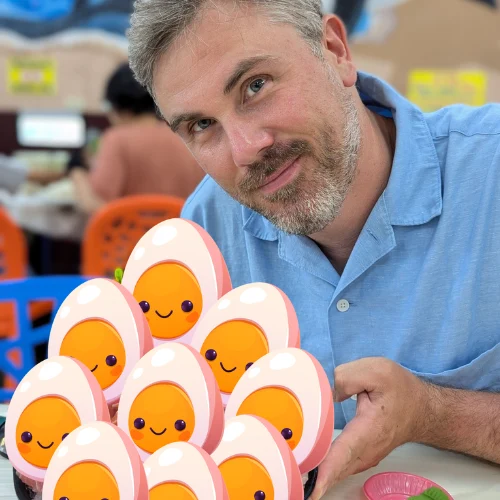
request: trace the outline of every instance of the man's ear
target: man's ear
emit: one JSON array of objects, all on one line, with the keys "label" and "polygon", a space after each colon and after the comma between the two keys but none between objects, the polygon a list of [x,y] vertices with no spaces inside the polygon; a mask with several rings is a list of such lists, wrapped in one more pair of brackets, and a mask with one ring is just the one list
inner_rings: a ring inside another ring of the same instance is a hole
[{"label": "man's ear", "polygon": [[329,14],[323,17],[323,46],[325,50],[325,57],[329,63],[333,65],[346,87],[351,87],[357,82],[357,70],[352,60],[348,42],[347,30],[342,20],[336,15]]}]

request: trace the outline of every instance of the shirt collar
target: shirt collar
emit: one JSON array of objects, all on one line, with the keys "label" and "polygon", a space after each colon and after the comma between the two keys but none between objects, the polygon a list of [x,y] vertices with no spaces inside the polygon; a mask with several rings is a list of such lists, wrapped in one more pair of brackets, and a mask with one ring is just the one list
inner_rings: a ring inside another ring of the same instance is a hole
[{"label": "shirt collar", "polygon": [[[390,85],[375,77],[363,72],[358,72],[357,88],[363,100],[369,107],[386,116],[389,109],[396,123],[396,148],[389,182],[382,196],[386,207],[389,220],[392,225],[408,226],[424,224],[440,214],[442,210],[441,169],[433,139],[423,114],[419,109],[393,89]],[[242,205],[243,229],[258,238],[269,241],[277,240],[280,232],[272,223],[256,212]]]},{"label": "shirt collar", "polygon": [[379,79],[365,73],[359,72],[358,77],[357,87],[379,105],[390,109],[396,125],[396,148],[391,173],[388,184],[383,195],[391,225],[410,226],[424,224],[442,213],[441,169],[434,141],[423,113],[414,105],[394,90],[391,86]]}]

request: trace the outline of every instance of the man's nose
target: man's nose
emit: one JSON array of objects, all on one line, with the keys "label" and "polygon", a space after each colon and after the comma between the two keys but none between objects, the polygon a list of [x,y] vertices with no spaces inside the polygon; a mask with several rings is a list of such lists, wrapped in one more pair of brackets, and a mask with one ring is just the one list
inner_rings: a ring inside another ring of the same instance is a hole
[{"label": "man's nose", "polygon": [[229,126],[229,130],[226,130],[228,137],[234,164],[240,167],[246,167],[259,160],[268,148],[272,146],[274,142],[274,138],[272,134],[264,128],[256,126],[248,122],[237,122],[233,121]]}]

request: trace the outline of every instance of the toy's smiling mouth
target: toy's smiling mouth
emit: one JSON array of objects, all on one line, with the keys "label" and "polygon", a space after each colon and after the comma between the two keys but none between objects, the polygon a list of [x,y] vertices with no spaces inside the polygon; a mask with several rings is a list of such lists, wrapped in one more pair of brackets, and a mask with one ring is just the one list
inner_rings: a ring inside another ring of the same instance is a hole
[{"label": "toy's smiling mouth", "polygon": [[53,442],[48,446],[43,446],[38,440],[37,443],[41,448],[45,449],[49,449],[53,446],[54,442]]},{"label": "toy's smiling mouth", "polygon": [[222,362],[220,362],[220,365],[223,370],[228,373],[230,373],[236,370],[237,367],[233,367],[235,368],[229,370],[225,368]]},{"label": "toy's smiling mouth", "polygon": [[169,318],[173,312],[173,310],[171,310],[169,314],[165,316],[161,315],[156,309],[155,312],[159,317],[160,317],[164,319]]},{"label": "toy's smiling mouth", "polygon": [[97,369],[98,365],[96,363],[95,367],[90,371],[93,372]]},{"label": "toy's smiling mouth", "polygon": [[165,433],[167,429],[165,427],[162,432],[158,433],[154,431],[152,427],[150,427],[151,432],[156,435],[159,436],[164,434]]}]

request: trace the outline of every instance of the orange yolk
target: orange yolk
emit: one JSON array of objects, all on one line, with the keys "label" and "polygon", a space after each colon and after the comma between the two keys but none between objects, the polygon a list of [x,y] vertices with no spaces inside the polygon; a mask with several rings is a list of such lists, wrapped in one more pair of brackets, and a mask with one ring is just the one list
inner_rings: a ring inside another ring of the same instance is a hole
[{"label": "orange yolk", "polygon": [[197,500],[196,495],[187,487],[179,483],[162,483],[152,488],[149,492],[149,500],[162,500],[170,498],[178,500]]},{"label": "orange yolk", "polygon": [[297,399],[288,391],[282,388],[274,387],[267,387],[258,390],[249,395],[243,402],[238,410],[237,415],[254,415],[263,418],[273,425],[284,437],[293,451],[300,441],[303,431],[303,415],[301,407]]},{"label": "orange yolk", "polygon": [[17,423],[16,430],[16,440],[18,449],[22,457],[33,466],[46,469],[55,451],[65,436],[81,425],[80,419],[76,410],[70,403],[60,397],[46,396],[31,402],[23,411]]},{"label": "orange yolk", "polygon": [[274,500],[274,490],[272,481],[267,471],[260,462],[252,458],[244,456],[238,456],[229,459],[222,463],[219,467],[225,483],[228,493],[230,499],[252,499],[256,498],[255,493],[262,491],[265,495],[265,500]]},{"label": "orange yolk", "polygon": [[139,448],[151,454],[160,448],[170,443],[180,441],[189,441],[194,430],[195,424],[195,415],[192,403],[187,394],[179,387],[170,383],[158,383],[148,387],[141,391],[132,404],[129,415],[129,429],[132,439]]},{"label": "orange yolk", "polygon": [[94,319],[84,321],[71,328],[63,340],[60,350],[60,355],[72,357],[84,363],[92,372],[98,381],[102,389],[106,389],[116,382],[124,370],[126,359],[125,347],[121,338],[117,331],[105,321]]},{"label": "orange yolk", "polygon": [[203,344],[200,351],[207,360],[215,376],[221,391],[227,393],[231,393],[239,380],[251,363],[255,362],[269,352],[267,339],[263,332],[254,324],[243,320],[232,320],[218,326],[208,335]]},{"label": "orange yolk", "polygon": [[178,338],[191,330],[198,320],[202,311],[203,301],[201,290],[198,282],[194,275],[183,265],[172,262],[156,264],[143,273],[136,284],[133,295],[141,305],[147,319],[152,335],[156,338],[165,340]]},{"label": "orange yolk", "polygon": [[104,466],[96,462],[89,461],[75,464],[66,470],[60,477],[56,485],[54,492],[53,500],[59,500],[66,497],[70,500],[120,500],[120,495],[117,483],[112,473]]}]

